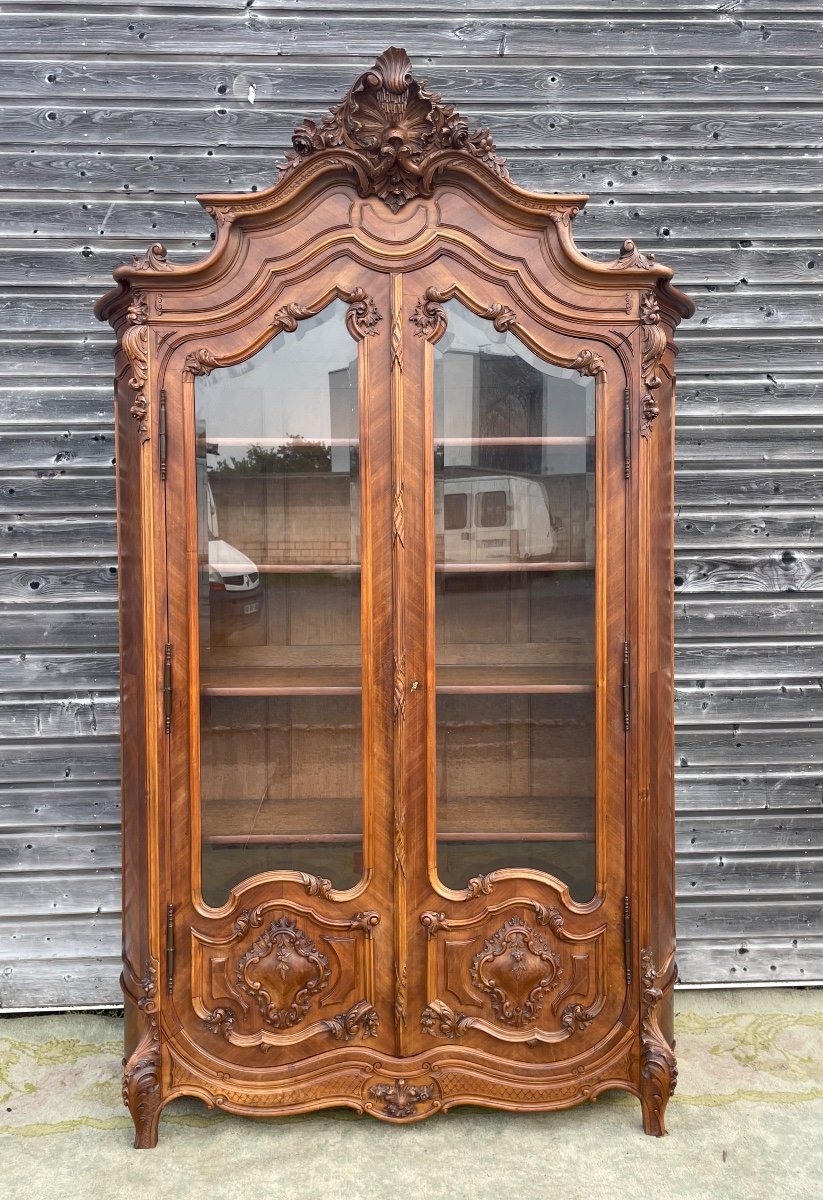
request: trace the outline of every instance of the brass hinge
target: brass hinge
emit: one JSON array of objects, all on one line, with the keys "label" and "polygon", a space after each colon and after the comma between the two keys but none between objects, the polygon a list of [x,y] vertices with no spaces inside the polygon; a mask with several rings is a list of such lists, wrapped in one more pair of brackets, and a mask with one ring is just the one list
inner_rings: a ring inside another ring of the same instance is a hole
[{"label": "brass hinge", "polygon": [[628,387],[624,390],[624,470],[626,479],[630,479],[631,455],[631,410],[630,405],[631,393]]},{"label": "brass hinge", "polygon": [[624,897],[624,950],[625,956],[626,978],[627,985],[632,983],[632,937],[631,918],[630,899],[628,895]]},{"label": "brass hinge", "polygon": [[167,966],[167,988],[170,995],[173,991],[174,955],[174,909],[172,904],[167,905],[167,942],[166,946]]},{"label": "brass hinge", "polygon": [[172,645],[167,643],[164,649],[163,680],[163,708],[165,733],[169,735],[171,726],[172,694],[172,676],[171,672],[172,652]]},{"label": "brass hinge", "polygon": [[160,477],[161,481],[165,481],[166,476],[166,390],[160,390],[160,402],[158,418],[159,434],[159,461]]},{"label": "brass hinge", "polygon": [[624,727],[627,732],[630,728],[630,648],[628,640],[623,642],[623,678],[622,687],[623,695]]}]

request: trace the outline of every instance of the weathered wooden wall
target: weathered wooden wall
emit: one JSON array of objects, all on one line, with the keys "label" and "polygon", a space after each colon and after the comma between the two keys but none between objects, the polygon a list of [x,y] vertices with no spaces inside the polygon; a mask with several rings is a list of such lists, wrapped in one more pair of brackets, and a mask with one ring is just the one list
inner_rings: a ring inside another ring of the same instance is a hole
[{"label": "weathered wooden wall", "polygon": [[678,464],[679,961],[685,982],[823,981],[823,669],[823,518],[820,513],[823,398],[821,172],[823,62],[820,0],[507,0],[447,0],[447,4],[263,0],[145,1],[28,0],[3,6],[0,174],[1,649],[0,712],[0,1002],[5,1008],[117,1002],[119,881],[116,607],[110,333],[94,323],[90,307],[115,265],[159,239],[177,260],[207,251],[212,223],[191,198],[199,190],[241,190],[268,185],[292,128],[304,114],[319,114],[388,43],[406,46],[421,73],[477,123],[489,123],[518,183],[538,189],[591,192],[593,199],[577,221],[577,240],[591,254],[612,257],[626,235],[671,263],[700,308],[681,334]]}]

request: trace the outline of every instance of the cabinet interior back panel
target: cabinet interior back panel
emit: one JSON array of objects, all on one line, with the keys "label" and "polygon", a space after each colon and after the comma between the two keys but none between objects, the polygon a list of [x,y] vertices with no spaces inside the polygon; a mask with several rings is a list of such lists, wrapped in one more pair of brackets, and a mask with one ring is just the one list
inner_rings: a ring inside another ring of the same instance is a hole
[{"label": "cabinet interior back panel", "polygon": [[[823,648],[823,528],[819,514],[823,405],[823,241],[820,198],[823,25],[812,4],[763,2],[726,11],[710,0],[682,0],[666,14],[653,4],[579,3],[528,6],[488,0],[438,9],[306,0],[243,8],[205,0],[196,10],[149,0],[135,18],[125,3],[72,9],[34,1],[6,20],[0,143],[0,762],[0,1004],[4,1010],[119,1003],[119,803],[111,334],[94,321],[92,306],[115,266],[160,240],[176,262],[203,257],[214,227],[191,193],[264,188],[303,113],[321,114],[387,44],[404,45],[429,80],[475,124],[490,123],[516,183],[535,189],[593,194],[574,226],[578,244],[594,257],[613,258],[626,234],[670,264],[699,311],[680,331],[676,497],[678,913],[680,975],[685,984],[823,983],[823,809],[821,659]],[[446,770],[461,770],[457,745]]]}]

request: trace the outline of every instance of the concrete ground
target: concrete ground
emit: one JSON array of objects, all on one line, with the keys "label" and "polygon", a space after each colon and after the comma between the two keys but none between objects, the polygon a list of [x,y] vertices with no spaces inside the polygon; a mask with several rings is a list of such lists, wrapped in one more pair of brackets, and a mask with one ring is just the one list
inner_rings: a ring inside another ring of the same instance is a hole
[{"label": "concrete ground", "polygon": [[410,1127],[392,1127],[344,1110],[280,1120],[254,1121],[206,1109],[196,1101],[173,1101],[162,1116],[158,1149],[139,1153],[131,1149],[132,1124],[120,1100],[121,1021],[111,1016],[68,1014],[0,1018],[0,1197],[4,1200],[118,1200],[137,1196],[144,1200],[281,1200],[611,1200],[623,1197],[666,1200],[823,1200],[823,990],[680,991],[676,996],[680,1083],[667,1112],[670,1137],[655,1140],[642,1135],[638,1102],[625,1095],[611,1094],[590,1105],[560,1113],[522,1116],[479,1109],[456,1110]]}]

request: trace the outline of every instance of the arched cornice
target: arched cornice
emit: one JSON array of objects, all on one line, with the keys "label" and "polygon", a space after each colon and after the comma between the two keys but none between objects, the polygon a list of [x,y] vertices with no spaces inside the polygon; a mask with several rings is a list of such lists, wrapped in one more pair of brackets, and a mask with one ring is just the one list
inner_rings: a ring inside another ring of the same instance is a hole
[{"label": "arched cornice", "polygon": [[670,283],[673,271],[640,252],[632,241],[625,242],[617,259],[603,264],[587,258],[575,245],[570,224],[589,197],[582,195],[551,195],[527,191],[513,183],[487,129],[470,130],[466,120],[414,75],[406,51],[390,46],[319,123],[306,119],[293,134],[294,153],[280,167],[279,179],[266,191],[243,194],[206,194],[197,198],[217,224],[217,237],[210,253],[200,262],[172,267],[162,244],[153,245],[146,256],[114,270],[117,286],[98,300],[94,311],[100,320],[120,320],[121,305],[131,288],[158,285],[163,288],[190,287],[219,275],[234,258],[245,231],[264,229],[308,210],[318,193],[336,184],[363,198],[375,197],[396,215],[413,199],[428,200],[442,188],[453,186],[469,194],[478,208],[509,223],[528,228],[546,228],[558,266],[566,276],[585,288],[657,290],[662,307],[669,309],[674,320],[693,314],[693,302]]}]

